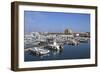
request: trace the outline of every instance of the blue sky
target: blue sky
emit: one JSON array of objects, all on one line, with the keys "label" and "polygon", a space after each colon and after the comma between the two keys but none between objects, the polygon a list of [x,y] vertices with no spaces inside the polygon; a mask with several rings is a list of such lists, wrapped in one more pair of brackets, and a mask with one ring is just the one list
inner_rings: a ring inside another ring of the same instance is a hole
[{"label": "blue sky", "polygon": [[77,32],[89,32],[90,30],[90,14],[71,13],[54,12],[48,12],[32,11],[24,11],[24,28],[25,30],[23,31],[28,32],[65,32],[63,31],[67,28],[72,29],[72,31]]}]

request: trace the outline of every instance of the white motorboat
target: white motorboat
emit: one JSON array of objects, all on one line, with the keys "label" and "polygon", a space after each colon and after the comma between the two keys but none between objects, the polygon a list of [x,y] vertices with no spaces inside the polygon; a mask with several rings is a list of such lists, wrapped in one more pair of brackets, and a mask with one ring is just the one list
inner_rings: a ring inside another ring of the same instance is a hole
[{"label": "white motorboat", "polygon": [[73,39],[66,42],[68,43],[66,44],[71,45],[79,45],[79,42],[76,40]]},{"label": "white motorboat", "polygon": [[83,43],[88,43],[88,39],[80,39],[80,42]]},{"label": "white motorboat", "polygon": [[50,51],[49,50],[36,47],[28,49],[35,54],[38,55],[44,55],[49,53]]},{"label": "white motorboat", "polygon": [[53,43],[54,44],[48,44],[47,47],[55,50],[61,50],[63,48],[60,44],[59,46],[55,40]]}]

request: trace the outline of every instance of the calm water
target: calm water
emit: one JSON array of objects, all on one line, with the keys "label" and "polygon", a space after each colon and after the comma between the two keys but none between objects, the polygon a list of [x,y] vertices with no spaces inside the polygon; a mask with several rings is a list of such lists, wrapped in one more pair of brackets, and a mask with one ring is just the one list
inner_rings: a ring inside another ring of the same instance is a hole
[{"label": "calm water", "polygon": [[70,59],[83,59],[90,58],[90,43],[80,43],[80,45],[76,46],[68,45],[64,45],[64,49],[63,50],[59,52],[60,51],[52,51],[48,54],[43,56],[36,56],[34,55],[30,52],[29,51],[25,52],[24,53],[24,61],[37,61],[50,60],[57,60]]}]

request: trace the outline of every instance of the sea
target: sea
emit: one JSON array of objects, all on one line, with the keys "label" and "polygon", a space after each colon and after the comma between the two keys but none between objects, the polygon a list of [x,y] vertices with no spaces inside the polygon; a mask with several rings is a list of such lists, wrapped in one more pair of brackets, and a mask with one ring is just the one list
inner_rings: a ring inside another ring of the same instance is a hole
[{"label": "sea", "polygon": [[77,59],[86,59],[90,58],[90,42],[86,43],[80,43],[80,44],[76,46],[70,45],[65,44],[62,51],[57,51],[51,50],[50,53],[49,53],[45,55],[38,56],[33,54],[32,52],[28,51],[24,51],[24,60],[25,62],[36,61],[41,61],[54,60],[64,60]]}]

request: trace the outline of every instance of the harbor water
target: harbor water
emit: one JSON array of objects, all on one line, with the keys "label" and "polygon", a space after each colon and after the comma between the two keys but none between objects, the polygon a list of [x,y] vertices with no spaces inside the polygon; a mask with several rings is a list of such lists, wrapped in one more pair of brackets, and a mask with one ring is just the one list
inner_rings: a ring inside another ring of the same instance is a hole
[{"label": "harbor water", "polygon": [[39,56],[34,55],[32,52],[28,51],[24,51],[24,60],[25,62],[32,61],[40,61],[53,60],[63,60],[67,59],[65,60],[72,59],[85,59],[90,58],[90,42],[86,43],[80,43],[80,44],[76,46],[70,45],[65,44],[64,47],[64,49],[60,51],[57,51],[51,50],[48,54]]}]

